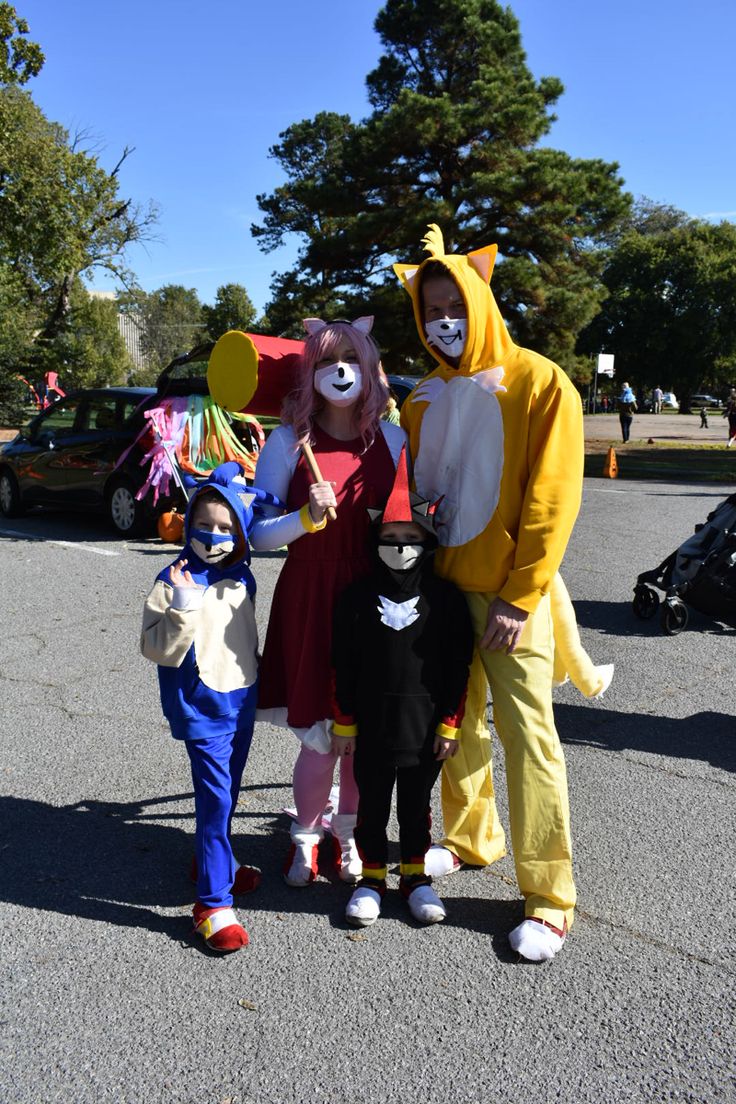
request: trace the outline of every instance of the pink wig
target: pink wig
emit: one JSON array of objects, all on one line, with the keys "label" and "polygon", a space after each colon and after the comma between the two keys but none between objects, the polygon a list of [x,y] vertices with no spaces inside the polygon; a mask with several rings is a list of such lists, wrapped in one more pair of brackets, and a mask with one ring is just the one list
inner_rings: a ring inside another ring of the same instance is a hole
[{"label": "pink wig", "polygon": [[388,400],[389,388],[380,360],[380,350],[370,335],[345,320],[328,323],[321,329],[307,338],[298,371],[298,384],[287,398],[282,409],[282,423],[293,426],[296,437],[301,442],[310,438],[315,418],[327,404],[325,398],[314,389],[314,366],[327,357],[332,357],[342,338],[347,338],[356,354],[362,377],[362,394],[353,408],[353,415],[358,435],[363,439],[364,452],[372,444]]}]

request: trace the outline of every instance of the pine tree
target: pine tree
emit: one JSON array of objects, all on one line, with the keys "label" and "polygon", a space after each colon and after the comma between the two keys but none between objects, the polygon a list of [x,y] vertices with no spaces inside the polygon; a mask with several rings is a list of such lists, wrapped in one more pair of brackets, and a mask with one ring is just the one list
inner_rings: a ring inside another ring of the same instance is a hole
[{"label": "pine tree", "polygon": [[[294,301],[342,299],[347,314],[376,312],[378,335],[388,352],[389,367],[400,370],[418,351],[409,312],[389,270],[391,260],[422,260],[420,241],[429,222],[439,223],[449,247],[460,253],[496,241],[500,257],[492,286],[516,340],[549,355],[573,373],[578,366],[574,349],[578,331],[595,315],[601,296],[602,248],[629,206],[616,165],[597,160],[577,160],[560,151],[539,145],[555,118],[550,111],[564,89],[555,77],[535,79],[528,68],[515,15],[494,0],[387,0],[375,22],[385,52],[366,80],[373,113],[358,125],[347,117],[326,113],[291,126],[271,152],[285,170],[288,181],[271,195],[258,197],[267,221],[253,230],[265,250],[277,247],[290,232],[301,236],[300,267],[295,279],[301,291]],[[289,304],[281,300],[267,311],[288,316]]]}]

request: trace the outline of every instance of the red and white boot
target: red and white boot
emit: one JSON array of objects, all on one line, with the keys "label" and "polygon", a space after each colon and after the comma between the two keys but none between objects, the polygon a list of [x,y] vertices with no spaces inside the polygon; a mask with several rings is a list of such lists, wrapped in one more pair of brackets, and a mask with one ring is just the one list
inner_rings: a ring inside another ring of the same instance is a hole
[{"label": "red and white boot", "polygon": [[331,829],[333,840],[335,865],[338,871],[340,879],[347,883],[354,884],[359,881],[362,874],[362,861],[358,853],[354,837],[355,826],[357,818],[355,814],[333,814],[331,821]]},{"label": "red and white boot", "polygon": [[220,953],[231,953],[243,947],[248,945],[249,939],[246,931],[238,921],[236,914],[230,906],[208,908],[199,902],[196,902],[193,909],[194,925],[194,932],[201,935],[209,948]]},{"label": "red and white boot", "polygon": [[315,880],[318,867],[318,847],[324,836],[324,830],[319,826],[306,828],[294,821],[291,826],[290,836],[292,842],[284,868],[284,877],[287,884],[293,887],[305,887]]}]

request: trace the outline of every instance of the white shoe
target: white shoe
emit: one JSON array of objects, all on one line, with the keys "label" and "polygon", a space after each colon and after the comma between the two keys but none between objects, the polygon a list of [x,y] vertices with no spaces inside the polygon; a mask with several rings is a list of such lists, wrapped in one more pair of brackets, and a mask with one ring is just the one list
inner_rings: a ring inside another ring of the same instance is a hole
[{"label": "white shoe", "polygon": [[348,883],[356,883],[362,875],[362,861],[358,853],[354,837],[354,831],[357,819],[355,814],[333,814],[331,821],[331,829],[335,843],[335,859],[340,879]]},{"label": "white shoe", "polygon": [[317,872],[318,854],[318,847],[323,838],[324,834],[322,827],[306,828],[293,821],[291,828],[291,836],[292,844],[286,862],[284,870],[284,877],[287,884],[293,887],[304,887],[314,881]]},{"label": "white shoe", "polygon": [[363,927],[373,924],[380,914],[381,906],[381,895],[376,891],[367,887],[360,887],[354,891],[346,908],[345,915],[347,922],[354,926]]},{"label": "white shoe", "polygon": [[407,901],[412,917],[419,923],[426,925],[442,922],[446,917],[446,910],[442,902],[430,885],[419,885],[409,894]]},{"label": "white shoe", "polygon": [[513,950],[529,961],[538,962],[551,960],[562,947],[566,936],[567,927],[566,923],[562,936],[550,927],[532,919],[527,919],[509,933],[509,942]]},{"label": "white shoe", "polygon": [[455,872],[460,869],[463,864],[459,861],[452,851],[439,845],[432,845],[425,855],[424,868],[427,875],[433,877],[441,877]]}]

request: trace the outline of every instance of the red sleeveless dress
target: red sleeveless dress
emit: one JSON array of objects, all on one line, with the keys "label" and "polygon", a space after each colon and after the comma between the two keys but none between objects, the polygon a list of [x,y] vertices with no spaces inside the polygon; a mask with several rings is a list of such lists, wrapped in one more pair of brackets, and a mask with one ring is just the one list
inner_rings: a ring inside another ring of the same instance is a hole
[{"label": "red sleeveless dress", "polygon": [[[368,573],[371,565],[368,543],[370,520],[367,508],[383,509],[393,485],[395,465],[380,428],[370,448],[362,454],[363,440],[339,441],[315,426],[313,450],[324,479],[335,483],[337,518],[320,531],[300,537],[289,545],[287,557],[275,588],[259,676],[259,710],[286,708],[289,727],[305,728],[332,716],[330,657],[333,607],[336,597],[351,581]],[[289,511],[298,510],[307,502],[312,478],[301,454],[289,486],[287,505]]]}]

